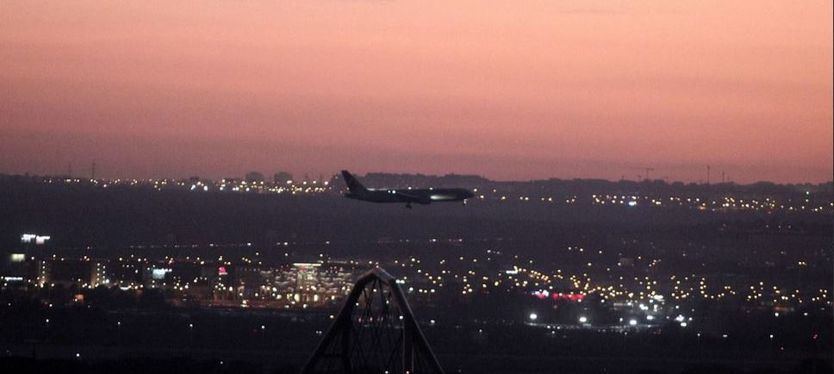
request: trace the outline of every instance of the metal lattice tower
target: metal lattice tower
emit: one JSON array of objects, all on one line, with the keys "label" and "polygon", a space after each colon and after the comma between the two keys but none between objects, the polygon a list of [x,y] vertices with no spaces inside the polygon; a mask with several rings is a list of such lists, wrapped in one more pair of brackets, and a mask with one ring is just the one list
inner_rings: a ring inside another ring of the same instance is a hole
[{"label": "metal lattice tower", "polygon": [[302,370],[302,374],[323,373],[352,373],[409,374],[435,373],[443,374],[443,371],[420,329],[406,300],[394,277],[378,267],[361,276],[354,286],[338,315],[312,356]]}]

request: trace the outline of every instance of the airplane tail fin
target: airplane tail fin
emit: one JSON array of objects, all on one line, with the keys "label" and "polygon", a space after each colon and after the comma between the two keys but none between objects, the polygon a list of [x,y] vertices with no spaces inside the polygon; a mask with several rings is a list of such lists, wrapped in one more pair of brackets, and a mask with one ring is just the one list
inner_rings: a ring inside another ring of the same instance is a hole
[{"label": "airplane tail fin", "polygon": [[363,192],[367,190],[358,180],[346,170],[342,170],[341,172],[344,179],[351,193],[358,193]]}]

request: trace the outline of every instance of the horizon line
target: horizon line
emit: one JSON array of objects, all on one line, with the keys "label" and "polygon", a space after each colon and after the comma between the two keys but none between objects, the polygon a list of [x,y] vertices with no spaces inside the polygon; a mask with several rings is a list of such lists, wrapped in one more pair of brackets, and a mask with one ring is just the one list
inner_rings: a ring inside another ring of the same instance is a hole
[{"label": "horizon line", "polygon": [[[720,182],[709,182],[702,180],[689,182],[678,180],[657,179],[655,178],[638,180],[628,179],[613,180],[605,178],[569,178],[555,177],[520,180],[504,180],[492,179],[480,174],[459,174],[454,172],[445,174],[431,174],[404,172],[391,172],[373,171],[357,175],[361,177],[366,177],[370,174],[417,176],[434,178],[449,177],[476,177],[492,183],[525,183],[555,181],[592,181],[614,183],[661,183],[669,185],[680,183],[686,185],[718,186],[722,185],[747,186],[765,183],[780,186],[811,185],[821,185],[834,184],[834,179],[820,182],[778,182],[767,180],[758,180],[754,182],[744,183],[735,182],[731,180]],[[203,177],[196,175],[176,177],[153,177],[147,178],[125,177],[101,177],[95,178],[84,176],[61,174],[46,174],[14,173],[0,172],[0,177],[54,178],[103,181],[126,180],[134,180],[138,181],[149,180],[187,180],[195,177],[205,181],[216,181],[226,179],[237,179],[244,180],[246,176],[231,176],[215,178]],[[332,173],[329,178],[322,181],[340,178],[338,173]],[[298,179],[299,183],[308,181],[304,179]],[[267,175],[260,173],[265,177],[263,181],[267,181]],[[319,181],[314,178],[309,181]]]}]

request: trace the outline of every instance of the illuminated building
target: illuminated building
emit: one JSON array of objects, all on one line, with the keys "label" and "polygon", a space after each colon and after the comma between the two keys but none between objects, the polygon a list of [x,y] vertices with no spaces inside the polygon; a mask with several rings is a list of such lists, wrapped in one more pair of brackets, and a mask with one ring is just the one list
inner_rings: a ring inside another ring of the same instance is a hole
[{"label": "illuminated building", "polygon": [[106,262],[100,261],[94,261],[90,263],[91,272],[89,284],[90,287],[96,287],[102,285],[109,285],[110,281],[107,275],[107,266]]},{"label": "illuminated building", "polygon": [[23,283],[30,280],[30,263],[26,261],[26,255],[23,253],[3,253],[0,259],[0,284],[8,284]]},{"label": "illuminated building", "polygon": [[51,285],[60,284],[66,286],[75,286],[87,288],[91,288],[103,285],[108,285],[110,281],[107,275],[107,261],[92,260],[88,258],[78,259],[64,259],[62,258],[40,261],[37,266],[37,280],[39,284],[44,285],[48,284]]},{"label": "illuminated building", "polygon": [[51,239],[50,236],[27,233],[21,234],[21,243],[26,244],[32,245],[32,244],[40,246],[45,245],[47,241]]},{"label": "illuminated building", "polygon": [[295,263],[287,269],[279,273],[274,280],[277,289],[283,290],[287,299],[292,303],[297,303],[311,305],[317,305],[338,299],[347,293],[354,274],[352,269],[337,265],[323,265],[319,263]]}]

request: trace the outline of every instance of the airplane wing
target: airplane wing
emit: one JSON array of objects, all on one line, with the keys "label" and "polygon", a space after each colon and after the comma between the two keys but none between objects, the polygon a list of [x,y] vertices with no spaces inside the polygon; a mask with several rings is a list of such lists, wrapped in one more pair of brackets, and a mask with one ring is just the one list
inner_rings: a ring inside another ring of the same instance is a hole
[{"label": "airplane wing", "polygon": [[422,204],[428,204],[430,203],[430,199],[428,197],[406,193],[397,190],[396,195],[401,197],[408,201],[408,202],[412,202]]}]

